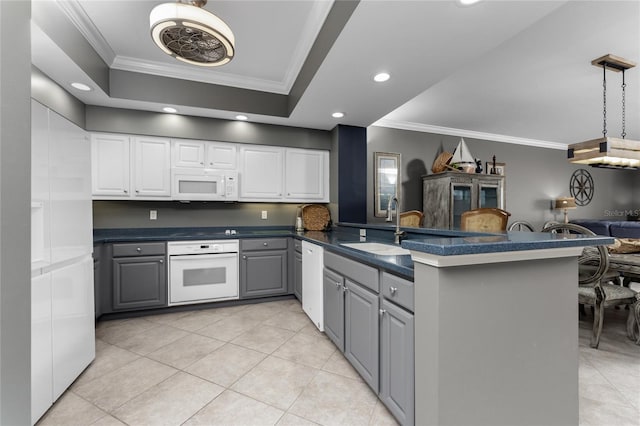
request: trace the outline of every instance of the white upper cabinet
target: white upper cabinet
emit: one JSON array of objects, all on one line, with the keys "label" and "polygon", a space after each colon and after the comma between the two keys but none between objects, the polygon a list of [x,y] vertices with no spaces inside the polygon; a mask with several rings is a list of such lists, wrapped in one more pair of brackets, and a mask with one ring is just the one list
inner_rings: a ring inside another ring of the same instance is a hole
[{"label": "white upper cabinet", "polygon": [[284,149],[279,147],[265,146],[242,146],[240,149],[240,159],[241,163],[239,184],[240,190],[239,199],[250,201],[274,201],[281,200],[283,196],[283,188],[284,172],[283,165]]},{"label": "white upper cabinet", "polygon": [[95,199],[105,195],[105,198],[129,198],[130,181],[129,177],[130,169],[130,153],[129,136],[123,135],[101,134],[94,134],[91,139],[92,161],[92,191]]},{"label": "white upper cabinet", "polygon": [[168,139],[148,137],[135,137],[132,139],[133,147],[133,166],[131,170],[133,174],[134,191],[133,195],[136,197],[171,197],[170,167],[171,163],[171,145]]},{"label": "white upper cabinet", "polygon": [[208,142],[206,148],[206,167],[213,169],[221,169],[236,170],[238,163],[238,154],[236,144],[216,142]]},{"label": "white upper cabinet", "polygon": [[285,199],[293,201],[329,201],[329,155],[328,151],[301,149],[293,149],[287,148],[285,155]]},{"label": "white upper cabinet", "polygon": [[237,145],[230,143],[202,141],[178,140],[172,140],[172,154],[173,156],[172,167],[206,168],[211,169],[217,169],[236,170],[238,163],[238,154]]},{"label": "white upper cabinet", "polygon": [[187,141],[176,140],[172,141],[173,147],[173,160],[172,167],[184,167],[201,168],[205,167],[205,142],[201,141]]},{"label": "white upper cabinet", "polygon": [[141,136],[132,136],[112,134],[93,134],[91,147],[92,151],[92,191],[94,199],[129,199],[133,198],[162,200],[171,198],[171,146],[170,139]]}]

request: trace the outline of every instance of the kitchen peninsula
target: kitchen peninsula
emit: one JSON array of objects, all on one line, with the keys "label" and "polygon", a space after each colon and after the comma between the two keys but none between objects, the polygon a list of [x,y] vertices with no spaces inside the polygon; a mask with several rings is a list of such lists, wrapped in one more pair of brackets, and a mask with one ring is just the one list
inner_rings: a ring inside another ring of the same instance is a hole
[{"label": "kitchen peninsula", "polygon": [[[340,224],[328,232],[311,231],[296,233],[290,228],[237,228],[234,235],[218,228],[185,228],[118,230],[95,230],[95,243],[110,243],[218,239],[260,240],[267,238],[309,241],[325,249],[325,277],[343,276],[341,287],[325,280],[325,320],[330,305],[326,292],[338,287],[342,300],[343,331],[348,335],[349,320],[349,297],[371,296],[372,303],[366,306],[368,323],[364,339],[368,342],[373,330],[379,351],[369,361],[358,358],[361,347],[342,336],[343,347],[338,346],[402,424],[578,424],[578,336],[576,292],[577,258],[584,246],[610,243],[611,239],[603,237],[512,232],[492,235],[446,230],[406,228],[410,236],[401,245],[412,254],[395,254],[400,247],[392,245],[393,231],[387,226]],[[372,272],[371,281],[359,280],[347,269],[330,260],[336,257]],[[411,319],[411,326],[400,341],[392,334],[400,332],[395,320],[393,309]],[[368,378],[361,371],[368,361],[381,371]],[[367,251],[371,243],[382,243],[377,252]],[[406,289],[411,291],[409,302],[401,300]],[[384,339],[392,332],[391,349]],[[390,393],[385,397],[385,379]],[[384,246],[396,249],[385,253]],[[349,358],[350,353],[356,355],[356,362]]]}]

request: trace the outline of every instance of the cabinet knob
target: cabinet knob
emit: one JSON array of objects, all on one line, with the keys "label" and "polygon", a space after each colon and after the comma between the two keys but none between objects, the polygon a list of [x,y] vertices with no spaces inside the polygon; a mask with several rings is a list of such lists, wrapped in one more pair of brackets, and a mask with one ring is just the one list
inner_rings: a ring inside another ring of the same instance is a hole
[{"label": "cabinet knob", "polygon": [[265,242],[264,241],[263,246],[268,246],[268,244],[269,243]]},{"label": "cabinet knob", "polygon": [[350,290],[345,286],[342,287],[342,288],[344,292],[348,292]]},{"label": "cabinet knob", "polygon": [[337,282],[335,282],[336,289],[339,289],[341,287],[341,283]]},{"label": "cabinet knob", "polygon": [[396,291],[397,293],[397,288],[395,287],[390,287],[390,289],[391,295],[395,295]]},{"label": "cabinet knob", "polygon": [[141,191],[137,190],[134,192],[138,193]]},{"label": "cabinet knob", "polygon": [[246,255],[243,255],[242,257],[245,261],[247,259]]},{"label": "cabinet knob", "polygon": [[160,264],[163,264],[164,262],[163,258],[162,260],[161,258],[159,261]]},{"label": "cabinet knob", "polygon": [[379,315],[382,316],[386,313],[386,310],[384,309],[380,309],[379,311]]},{"label": "cabinet knob", "polygon": [[137,249],[136,247],[136,251],[140,253],[142,250],[139,246]]},{"label": "cabinet knob", "polygon": [[202,165],[205,163],[201,162],[199,163]]},{"label": "cabinet knob", "polygon": [[129,192],[126,190],[124,190],[125,195],[127,193]]}]

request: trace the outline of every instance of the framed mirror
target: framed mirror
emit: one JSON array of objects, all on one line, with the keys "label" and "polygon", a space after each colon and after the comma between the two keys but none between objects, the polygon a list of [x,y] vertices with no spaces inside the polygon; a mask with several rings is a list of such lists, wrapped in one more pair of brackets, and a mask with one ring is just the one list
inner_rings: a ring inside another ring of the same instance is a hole
[{"label": "framed mirror", "polygon": [[[374,217],[386,217],[388,213],[387,209],[390,199],[397,194],[399,194],[399,185],[401,181],[400,170],[400,162],[401,158],[400,154],[396,153],[374,152]],[[395,203],[392,207],[392,211],[397,214]]]}]

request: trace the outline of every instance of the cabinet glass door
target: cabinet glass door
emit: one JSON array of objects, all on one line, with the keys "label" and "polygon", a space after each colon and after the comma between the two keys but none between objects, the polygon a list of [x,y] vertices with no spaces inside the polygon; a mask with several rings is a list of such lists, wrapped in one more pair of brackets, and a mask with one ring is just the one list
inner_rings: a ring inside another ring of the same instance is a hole
[{"label": "cabinet glass door", "polygon": [[479,185],[479,194],[478,207],[483,208],[500,208],[499,204],[498,191],[498,187],[492,186],[485,186]]},{"label": "cabinet glass door", "polygon": [[466,185],[452,184],[452,218],[451,228],[459,228],[461,223],[461,217],[462,213],[471,209],[471,194],[472,190],[470,185]]}]

